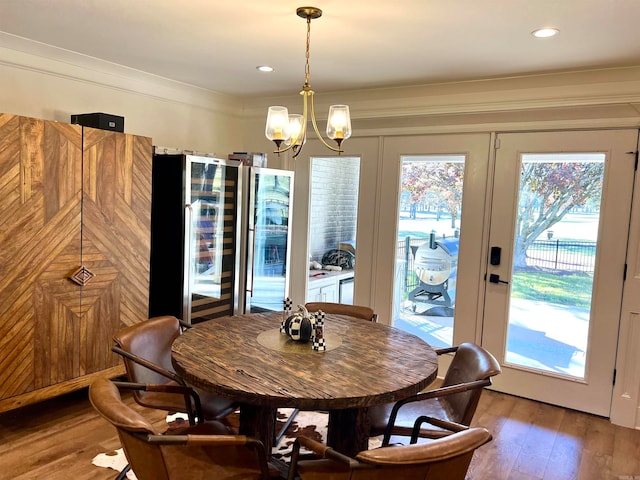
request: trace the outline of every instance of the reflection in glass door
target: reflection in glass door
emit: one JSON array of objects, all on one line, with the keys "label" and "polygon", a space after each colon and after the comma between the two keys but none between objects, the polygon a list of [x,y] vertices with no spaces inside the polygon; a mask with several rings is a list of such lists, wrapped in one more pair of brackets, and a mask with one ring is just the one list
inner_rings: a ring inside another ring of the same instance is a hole
[{"label": "reflection in glass door", "polygon": [[444,347],[453,345],[453,321],[455,310],[457,270],[465,161],[465,155],[410,155],[401,157],[401,174],[394,296],[397,311],[393,321],[395,326],[414,333],[435,347]]},{"label": "reflection in glass door", "polygon": [[235,218],[237,209],[238,162],[203,157],[187,156],[185,169],[190,188],[186,192],[187,213],[186,217],[185,286],[183,309],[183,318],[191,323],[195,323],[233,313],[233,299],[235,243],[235,225],[227,219]]},{"label": "reflection in glass door", "polygon": [[252,168],[250,185],[249,244],[250,248],[248,262],[250,270],[247,275],[247,312],[281,311],[283,307],[283,300],[287,297],[288,289],[290,245],[290,217],[293,188],[293,173],[288,171],[259,168]]},{"label": "reflection in glass door", "polygon": [[195,163],[191,168],[192,175],[191,202],[190,207],[191,217],[191,223],[188,230],[191,234],[190,245],[191,251],[189,255],[193,294],[217,298],[221,297],[221,281],[224,226],[221,222],[223,217],[219,212],[224,213],[224,195],[221,186],[225,184],[226,173],[224,167],[217,169],[218,165],[212,163],[206,166],[211,173],[207,183],[209,188],[203,188],[199,177],[195,177]]}]

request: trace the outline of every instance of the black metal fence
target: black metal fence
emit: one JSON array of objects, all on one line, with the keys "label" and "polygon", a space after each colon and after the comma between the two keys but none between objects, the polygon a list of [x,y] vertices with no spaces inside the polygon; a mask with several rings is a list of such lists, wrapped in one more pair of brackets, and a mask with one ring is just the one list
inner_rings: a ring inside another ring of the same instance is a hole
[{"label": "black metal fence", "polygon": [[569,270],[593,273],[595,269],[596,245],[596,241],[565,241],[559,240],[544,240],[534,241],[529,247],[526,252],[526,261],[528,266],[533,266],[555,270]]}]

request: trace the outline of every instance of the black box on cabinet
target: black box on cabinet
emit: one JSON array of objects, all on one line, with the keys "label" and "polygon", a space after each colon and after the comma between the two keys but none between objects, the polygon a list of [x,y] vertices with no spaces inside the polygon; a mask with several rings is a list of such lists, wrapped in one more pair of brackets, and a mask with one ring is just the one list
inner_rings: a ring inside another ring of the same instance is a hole
[{"label": "black box on cabinet", "polygon": [[71,115],[71,123],[89,127],[120,132],[124,132],[124,117],[102,113],[88,113],[86,114],[79,114]]}]

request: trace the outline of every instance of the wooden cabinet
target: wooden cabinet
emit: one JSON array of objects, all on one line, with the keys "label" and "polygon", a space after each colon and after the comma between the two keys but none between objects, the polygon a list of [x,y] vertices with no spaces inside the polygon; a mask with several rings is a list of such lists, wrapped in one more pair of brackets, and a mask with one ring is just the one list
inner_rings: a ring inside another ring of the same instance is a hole
[{"label": "wooden cabinet", "polygon": [[115,375],[124,372],[119,360],[111,351],[113,333],[124,326],[147,319],[148,313],[152,139],[132,135],[0,113],[0,412],[12,409],[85,386],[97,375]]}]

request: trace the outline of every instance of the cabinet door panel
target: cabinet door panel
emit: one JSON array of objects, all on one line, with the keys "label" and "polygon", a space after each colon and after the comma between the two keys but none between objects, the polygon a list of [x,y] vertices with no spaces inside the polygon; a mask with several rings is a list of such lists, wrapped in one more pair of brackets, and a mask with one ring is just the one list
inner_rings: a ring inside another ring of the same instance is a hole
[{"label": "cabinet door panel", "polygon": [[[0,243],[0,317],[4,319],[0,326],[0,378],[2,399],[30,391],[77,376],[80,314],[79,287],[68,280],[68,276],[80,264],[81,175],[81,127],[9,115],[0,115],[0,141],[5,148],[0,148]],[[51,362],[52,355],[59,355],[60,361]]]},{"label": "cabinet door panel", "polygon": [[101,130],[84,128],[84,181],[82,239],[82,251],[83,265],[95,275],[82,289],[82,309],[84,314],[81,368],[83,374],[118,365],[119,359],[110,353],[113,333],[124,326],[136,323],[148,317],[151,182],[151,139]]}]

